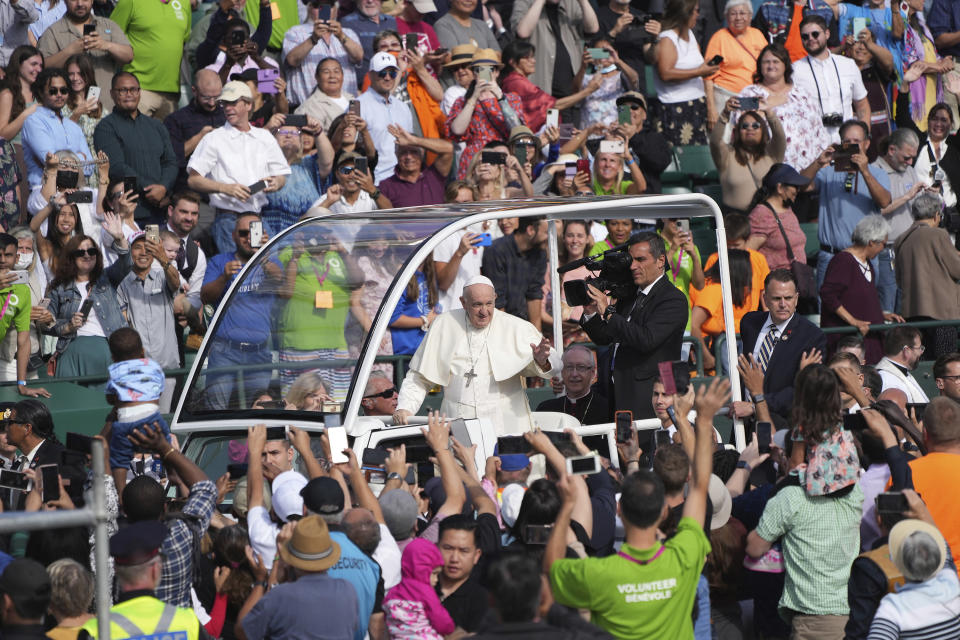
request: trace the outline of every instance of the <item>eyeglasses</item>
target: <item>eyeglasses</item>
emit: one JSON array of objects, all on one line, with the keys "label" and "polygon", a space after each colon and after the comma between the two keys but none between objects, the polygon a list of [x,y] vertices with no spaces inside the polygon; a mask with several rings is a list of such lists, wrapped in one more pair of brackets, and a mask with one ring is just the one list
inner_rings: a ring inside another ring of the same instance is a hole
[{"label": "eyeglasses", "polygon": [[816,39],[820,38],[821,32],[819,31],[815,31],[804,34],[802,33],[800,34],[801,40]]},{"label": "eyeglasses", "polygon": [[387,68],[376,73],[382,80],[388,77],[392,79],[396,78],[398,74],[398,70],[393,68]]},{"label": "eyeglasses", "polygon": [[742,122],[739,126],[740,130],[745,130],[749,129],[754,130],[758,129],[761,127],[760,123],[755,121],[749,122]]},{"label": "eyeglasses", "polygon": [[348,175],[356,170],[354,166],[341,166],[336,170],[342,175]]},{"label": "eyeglasses", "polygon": [[66,96],[70,94],[70,89],[65,86],[61,87],[50,87],[48,90],[48,95],[53,96],[57,95],[57,94]]},{"label": "eyeglasses", "polygon": [[594,365],[588,365],[578,364],[576,365],[563,365],[562,371],[569,372],[588,373],[594,369]]},{"label": "eyeglasses", "polygon": [[114,89],[116,93],[121,95],[128,94],[132,95],[140,92],[140,87],[119,87]]},{"label": "eyeglasses", "polygon": [[363,396],[363,399],[367,399],[380,398],[389,399],[399,392],[395,386],[378,393]]},{"label": "eyeglasses", "polygon": [[920,354],[924,353],[926,347],[922,344],[918,346],[906,345],[902,348],[906,349],[910,349],[917,350]]},{"label": "eyeglasses", "polygon": [[91,248],[74,250],[71,254],[72,257],[76,259],[83,258],[84,256],[89,257],[96,257],[99,253],[99,249],[92,247]]},{"label": "eyeglasses", "polygon": [[941,376],[938,376],[942,379],[947,380],[951,380],[954,382],[958,382],[956,381],[960,380],[960,375],[945,375]]},{"label": "eyeglasses", "polygon": [[280,136],[292,137],[296,137],[300,135],[300,129],[291,130],[275,130],[275,135]]}]

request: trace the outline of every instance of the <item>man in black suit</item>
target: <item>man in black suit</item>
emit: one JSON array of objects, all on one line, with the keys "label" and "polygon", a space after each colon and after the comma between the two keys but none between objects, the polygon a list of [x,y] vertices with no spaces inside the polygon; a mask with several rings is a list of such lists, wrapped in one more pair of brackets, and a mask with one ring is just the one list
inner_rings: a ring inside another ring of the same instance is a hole
[{"label": "man in black suit", "polygon": [[537,407],[536,411],[564,412],[576,418],[583,424],[587,425],[607,423],[612,421],[608,399],[594,390],[591,386],[596,378],[597,365],[593,351],[584,345],[572,345],[563,354],[561,376],[565,391],[563,396],[543,401]]},{"label": "man in black suit", "polygon": [[786,427],[793,401],[794,379],[801,366],[801,361],[808,358],[818,361],[826,346],[826,337],[817,326],[795,313],[798,300],[797,282],[792,272],[786,269],[777,269],[769,273],[765,279],[763,296],[768,312],[755,311],[745,314],[741,320],[740,328],[743,345],[742,353],[751,354],[764,373],[763,394],[754,397],[753,402],[739,401],[733,403],[732,410],[741,418],[754,415],[756,403],[766,402],[777,427]]},{"label": "man in black suit", "polygon": [[681,357],[682,340],[689,312],[686,298],[665,276],[665,244],[658,234],[644,232],[633,235],[628,242],[628,251],[633,260],[630,267],[637,294],[618,300],[614,306],[606,294],[592,286],[587,288],[593,301],[585,306],[581,324],[595,344],[611,346],[612,366],[601,374],[605,376],[611,369],[614,388],[614,410],[631,410],[635,419],[654,418],[655,414],[650,400],[659,362],[677,360]]}]

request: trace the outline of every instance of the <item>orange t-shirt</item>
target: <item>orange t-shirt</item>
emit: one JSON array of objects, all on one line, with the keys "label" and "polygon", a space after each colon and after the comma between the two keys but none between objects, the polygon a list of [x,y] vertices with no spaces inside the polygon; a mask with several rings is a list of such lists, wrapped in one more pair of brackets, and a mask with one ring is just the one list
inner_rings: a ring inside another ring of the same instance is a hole
[{"label": "orange t-shirt", "polygon": [[800,59],[808,55],[805,49],[803,48],[799,30],[801,22],[803,18],[803,4],[794,4],[794,9],[789,32],[785,42],[785,46],[790,56],[791,62],[795,62]]},{"label": "orange t-shirt", "polygon": [[[755,250],[748,250],[752,269],[752,290],[759,297],[764,286],[764,281],[770,270],[765,256],[761,253]],[[707,260],[703,268],[706,273],[717,261],[717,254],[713,253]],[[756,306],[749,310],[757,310]]]},{"label": "orange t-shirt", "polygon": [[909,462],[915,489],[924,501],[936,524],[951,549],[960,549],[960,510],[956,504],[957,488],[960,484],[960,454],[942,453],[933,452]]},{"label": "orange t-shirt", "polygon": [[[708,313],[708,317],[701,326],[702,335],[716,336],[723,332],[725,328],[722,307],[722,289],[720,283],[708,282],[703,289],[698,291],[691,286],[690,291],[691,307],[701,307]],[[740,320],[748,311],[756,310],[759,304],[760,293],[759,289],[752,289],[745,302],[744,306],[740,307],[734,306],[733,311],[735,327],[735,332],[739,334]]]},{"label": "orange t-shirt", "polygon": [[753,75],[757,68],[757,58],[762,50],[768,43],[762,32],[750,26],[739,38],[735,38],[729,29],[721,29],[712,35],[703,58],[709,60],[720,54],[724,59],[716,73],[709,79],[715,84],[737,95],[748,85],[753,84]]}]

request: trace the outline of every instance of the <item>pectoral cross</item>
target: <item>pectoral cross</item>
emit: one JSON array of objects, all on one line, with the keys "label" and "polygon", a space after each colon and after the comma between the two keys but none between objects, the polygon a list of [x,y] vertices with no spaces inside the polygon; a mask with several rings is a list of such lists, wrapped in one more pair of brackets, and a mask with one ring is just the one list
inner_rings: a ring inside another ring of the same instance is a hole
[{"label": "pectoral cross", "polygon": [[472,367],[468,372],[464,374],[465,379],[466,377],[466,382],[465,386],[469,388],[472,379],[477,377],[477,375]]}]

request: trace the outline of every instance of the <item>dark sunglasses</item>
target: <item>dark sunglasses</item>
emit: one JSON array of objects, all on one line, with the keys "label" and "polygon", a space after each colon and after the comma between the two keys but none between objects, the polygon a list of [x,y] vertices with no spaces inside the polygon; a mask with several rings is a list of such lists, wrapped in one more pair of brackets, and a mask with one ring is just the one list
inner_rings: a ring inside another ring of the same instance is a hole
[{"label": "dark sunglasses", "polygon": [[641,105],[634,103],[630,105],[630,109],[633,111],[642,110],[640,109],[645,109],[645,107]]},{"label": "dark sunglasses", "polygon": [[377,71],[377,75],[382,79],[389,77],[392,79],[396,78],[398,74],[398,69],[388,68],[390,69],[385,69],[378,72]]},{"label": "dark sunglasses", "polygon": [[48,95],[53,96],[59,94],[64,96],[69,95],[70,91],[69,87],[63,86],[65,87],[50,87],[48,90]]},{"label": "dark sunglasses", "polygon": [[753,130],[759,129],[761,126],[759,122],[754,121],[750,122],[744,122],[739,125],[739,128],[742,130],[752,129]]},{"label": "dark sunglasses", "polygon": [[816,39],[820,38],[821,32],[819,31],[814,31],[806,34],[800,33],[801,40]]},{"label": "dark sunglasses", "polygon": [[235,232],[237,233],[239,237],[244,238],[249,237],[250,233],[249,229],[240,229]]},{"label": "dark sunglasses", "polygon": [[92,247],[94,248],[83,249],[79,249],[75,250],[70,254],[74,258],[81,258],[85,256],[90,257],[96,257],[99,253],[99,249]]},{"label": "dark sunglasses", "polygon": [[455,66],[449,67],[450,71],[452,72],[456,72],[465,69],[469,69],[470,67],[470,63],[468,62],[469,63],[460,64]]},{"label": "dark sunglasses", "polygon": [[348,175],[352,173],[352,172],[356,170],[354,166],[340,166],[337,171],[342,175]]},{"label": "dark sunglasses", "polygon": [[379,393],[368,395],[363,396],[363,399],[381,398],[388,399],[392,398],[394,394],[398,394],[398,389],[394,386]]}]

